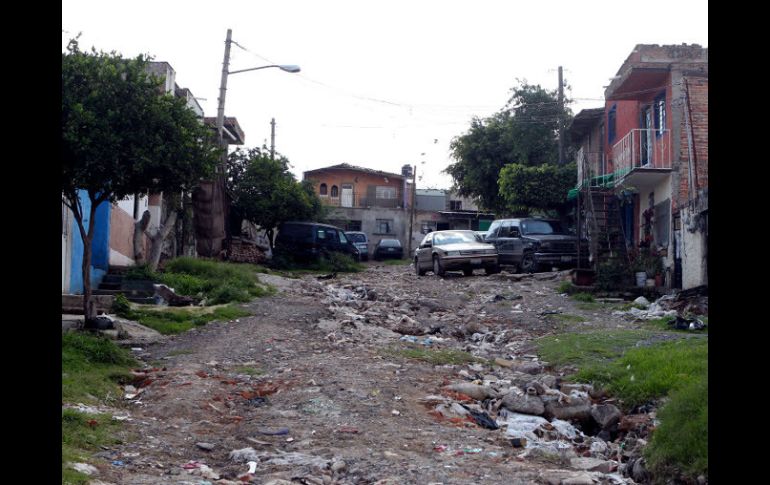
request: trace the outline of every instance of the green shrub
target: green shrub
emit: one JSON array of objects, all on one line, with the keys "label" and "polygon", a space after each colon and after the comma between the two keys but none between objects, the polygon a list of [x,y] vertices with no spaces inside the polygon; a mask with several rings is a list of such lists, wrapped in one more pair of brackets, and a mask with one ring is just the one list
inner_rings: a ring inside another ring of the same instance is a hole
[{"label": "green shrub", "polygon": [[621,289],[630,284],[632,277],[629,268],[621,259],[613,259],[600,264],[598,268],[595,284],[598,290],[609,291]]},{"label": "green shrub", "polygon": [[91,335],[81,332],[68,332],[62,335],[62,361],[79,362],[90,364],[107,364],[128,365],[134,362],[130,355],[126,350],[119,347],[110,340],[104,337]]},{"label": "green shrub", "polygon": [[158,281],[158,274],[152,270],[148,264],[134,266],[129,268],[124,275],[124,279],[135,280],[147,280]]},{"label": "green shrub", "polygon": [[570,294],[574,292],[575,291],[573,283],[568,281],[564,281],[558,286],[556,291],[561,294],[562,293]]},{"label": "green shrub", "polygon": [[582,293],[577,293],[572,295],[572,298],[577,301],[588,303],[593,302],[595,302],[595,299],[593,295],[589,293],[581,292]]},{"label": "green shrub", "polygon": [[129,301],[123,293],[118,293],[115,297],[111,309],[113,313],[121,317],[126,318],[130,318],[131,310]]}]

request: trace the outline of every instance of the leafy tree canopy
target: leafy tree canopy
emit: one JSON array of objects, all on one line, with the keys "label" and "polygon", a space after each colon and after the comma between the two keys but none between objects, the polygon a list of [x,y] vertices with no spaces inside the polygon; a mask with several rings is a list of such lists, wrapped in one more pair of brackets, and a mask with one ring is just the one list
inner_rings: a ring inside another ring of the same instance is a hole
[{"label": "leafy tree canopy", "polygon": [[[567,123],[571,116],[570,109],[560,107],[556,91],[548,91],[537,85],[531,85],[524,81],[519,81],[519,86],[512,89],[512,96],[502,110],[485,119],[474,118],[468,132],[455,138],[450,146],[455,163],[448,166],[445,172],[452,176],[456,190],[463,196],[479,197],[484,207],[502,214],[510,210],[506,196],[500,192],[499,178],[504,165],[515,164],[525,168],[558,163],[558,132],[559,122]],[[569,149],[566,156],[570,158]]]},{"label": "leafy tree canopy", "polygon": [[269,151],[264,148],[255,148],[248,150],[237,150],[230,154],[228,161],[228,174],[227,187],[232,199],[232,210],[238,218],[245,219],[270,231],[281,223],[290,220],[311,220],[321,218],[323,213],[322,203],[315,194],[312,183],[308,181],[298,182],[290,171],[288,159],[278,154],[275,160],[271,159]]},{"label": "leafy tree canopy", "polygon": [[77,40],[72,40],[62,58],[61,156],[62,160],[61,188],[66,197],[74,200],[79,189],[87,190],[93,201],[118,201],[133,193],[189,190],[203,177],[211,173],[217,162],[219,150],[209,129],[203,125],[182,99],[163,93],[162,80],[147,73],[148,58],[141,56],[131,60],[114,53],[80,51]]},{"label": "leafy tree canopy", "polygon": [[516,216],[527,216],[533,211],[544,213],[554,211],[562,215],[565,207],[567,192],[575,185],[576,171],[575,162],[564,165],[545,164],[537,166],[527,166],[519,164],[508,164],[501,170],[499,180],[499,192],[506,202],[508,211]]}]

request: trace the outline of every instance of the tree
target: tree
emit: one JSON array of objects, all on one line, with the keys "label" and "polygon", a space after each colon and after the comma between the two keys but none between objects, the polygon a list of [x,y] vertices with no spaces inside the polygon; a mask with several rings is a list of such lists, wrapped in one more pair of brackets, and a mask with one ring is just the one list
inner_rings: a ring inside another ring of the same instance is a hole
[{"label": "tree", "polygon": [[510,163],[530,167],[558,163],[558,124],[560,120],[566,124],[571,115],[569,110],[560,108],[556,91],[548,91],[537,85],[530,85],[525,81],[519,81],[519,86],[512,89],[512,96],[502,110],[485,119],[473,118],[469,132],[455,138],[450,146],[455,163],[448,166],[445,172],[452,176],[456,190],[463,196],[478,197],[485,208],[497,212],[505,212],[510,210],[507,199],[500,191],[499,179],[502,168]]},{"label": "tree", "polygon": [[499,192],[505,200],[508,210],[515,216],[527,216],[533,209],[542,212],[555,211],[561,217],[565,217],[566,201],[566,193],[575,185],[576,167],[574,163],[564,165],[545,164],[538,166],[527,166],[519,164],[508,164],[501,170],[499,178]]},{"label": "tree", "polygon": [[[209,129],[203,126],[183,100],[164,94],[161,86],[162,80],[148,74],[146,56],[126,60],[116,53],[84,52],[79,49],[77,39],[72,39],[62,57],[62,76],[61,147],[62,169],[61,184],[62,200],[72,211],[84,244],[83,257],[84,313],[88,322],[95,317],[95,309],[91,302],[91,284],[90,280],[91,248],[95,225],[91,222],[85,227],[84,220],[93,221],[97,207],[103,203],[113,203],[135,194],[189,191],[200,179],[214,169],[220,152]],[[90,201],[89,214],[84,214],[81,194]]]},{"label": "tree", "polygon": [[232,200],[231,211],[231,228],[240,232],[240,222],[245,219],[265,229],[272,249],[273,241],[273,231],[280,223],[291,220],[312,220],[322,218],[324,213],[322,204],[315,192],[311,181],[298,182],[289,170],[289,161],[280,154],[273,160],[265,147],[245,151],[239,149],[229,155],[227,187]]}]

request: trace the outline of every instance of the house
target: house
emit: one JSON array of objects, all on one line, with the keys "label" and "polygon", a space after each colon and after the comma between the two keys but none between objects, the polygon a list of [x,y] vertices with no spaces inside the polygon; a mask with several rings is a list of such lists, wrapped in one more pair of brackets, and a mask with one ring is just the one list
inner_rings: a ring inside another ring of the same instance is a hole
[{"label": "house", "polygon": [[413,232],[412,243],[413,248],[417,246],[425,234],[438,230],[448,230],[452,229],[482,231],[487,229],[495,218],[495,214],[480,210],[477,202],[472,199],[464,197],[450,190],[434,189],[417,189],[415,193],[415,228]]},{"label": "house", "polygon": [[[134,243],[135,223],[147,209],[151,215],[148,231],[157,231],[161,218],[165,218],[167,209],[163,203],[163,194],[151,194],[137,198],[130,196],[116,204],[102,203],[96,210],[93,223],[95,224],[92,246],[91,277],[92,288],[97,288],[111,266],[134,266]],[[83,275],[82,271],[83,241],[72,213],[62,202],[62,293],[81,294],[83,290]],[[149,62],[147,68],[148,72],[164,79],[162,92],[175,95],[186,100],[187,106],[203,120],[203,110],[188,88],[179,88],[175,81],[175,72],[168,62]],[[177,222],[179,231],[167,240],[163,253],[170,256],[186,254],[195,256],[195,240],[191,237],[191,221],[181,217]],[[87,227],[93,222],[88,220],[90,208],[89,197],[83,192],[80,197],[85,219],[83,224]],[[184,196],[182,210],[191,209],[189,196]],[[145,237],[145,254],[149,254],[149,239]]]},{"label": "house", "polygon": [[591,252],[595,262],[625,255],[641,248],[653,249],[661,256],[666,270],[666,287],[686,288],[707,284],[708,192],[708,50],[698,45],[640,45],[636,46],[605,90],[605,107],[580,111],[571,124],[570,134],[580,147],[577,153],[578,183],[570,195],[578,200],[582,232],[591,239]]},{"label": "house", "polygon": [[411,198],[411,184],[406,183],[411,174],[411,167],[405,165],[400,174],[354,166],[346,163],[340,164],[304,172],[303,179],[313,181],[315,190],[323,203],[332,208],[328,217],[331,223],[349,231],[362,231],[368,235],[372,247],[383,238],[395,238],[400,240],[405,247],[409,228],[409,205]]}]

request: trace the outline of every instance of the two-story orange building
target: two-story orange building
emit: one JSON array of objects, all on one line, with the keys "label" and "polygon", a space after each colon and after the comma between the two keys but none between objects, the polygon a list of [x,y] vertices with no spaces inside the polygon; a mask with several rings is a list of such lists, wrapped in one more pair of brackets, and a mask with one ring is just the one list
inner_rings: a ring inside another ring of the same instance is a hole
[{"label": "two-story orange building", "polygon": [[303,179],[312,180],[316,191],[323,203],[333,208],[329,218],[332,223],[348,231],[364,231],[370,239],[370,250],[381,238],[398,238],[406,249],[409,226],[409,206],[411,199],[411,184],[407,183],[408,174],[399,174],[359,167],[344,163],[304,172]]}]

